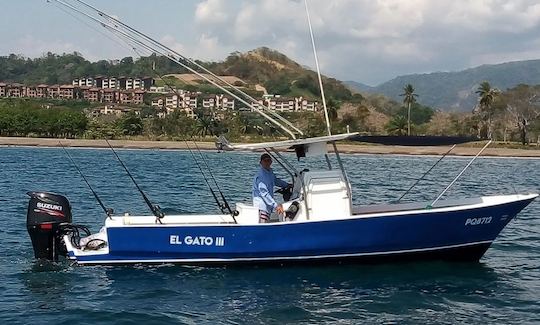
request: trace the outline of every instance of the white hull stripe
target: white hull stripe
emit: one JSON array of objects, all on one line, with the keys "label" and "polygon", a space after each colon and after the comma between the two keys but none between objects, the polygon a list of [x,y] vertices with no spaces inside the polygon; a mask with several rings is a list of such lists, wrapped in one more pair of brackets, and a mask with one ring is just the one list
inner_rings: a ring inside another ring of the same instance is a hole
[{"label": "white hull stripe", "polygon": [[471,246],[483,244],[491,244],[493,241],[482,241],[470,243],[453,245],[425,248],[405,250],[363,253],[343,254],[308,256],[294,256],[272,257],[240,258],[211,258],[189,259],[168,259],[124,260],[105,260],[83,261],[77,261],[78,264],[122,264],[145,263],[193,263],[234,262],[276,261],[285,260],[313,260],[331,258],[339,258],[368,256],[385,255],[392,255],[406,253],[424,252],[437,250],[448,249]]}]

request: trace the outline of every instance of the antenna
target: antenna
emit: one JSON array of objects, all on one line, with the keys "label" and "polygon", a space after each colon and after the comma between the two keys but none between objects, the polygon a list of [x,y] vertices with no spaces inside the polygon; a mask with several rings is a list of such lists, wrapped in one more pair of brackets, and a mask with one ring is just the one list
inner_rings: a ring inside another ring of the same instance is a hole
[{"label": "antenna", "polygon": [[324,91],[320,69],[318,59],[314,38],[311,22],[308,6],[307,0],[304,0],[308,23],[311,39],[315,60],[318,78],[324,110],[327,129],[328,135],[331,135],[331,130],[329,118]]},{"label": "antenna", "polygon": [[151,211],[154,215],[159,220],[164,217],[163,213],[160,209],[158,205],[155,205],[151,203],[151,202],[139,186],[129,171],[116,152],[107,139],[105,139],[105,140],[109,147],[112,151],[121,165],[124,169],[142,196],[146,204],[147,204]]},{"label": "antenna", "polygon": [[69,153],[66,149],[64,145],[59,141],[59,143],[63,150],[79,173],[89,188],[99,204],[107,216],[107,217],[111,218],[111,216],[113,213],[113,209],[109,208],[106,208],[105,206],[97,194],[93,189],[83,173],[82,172]]}]

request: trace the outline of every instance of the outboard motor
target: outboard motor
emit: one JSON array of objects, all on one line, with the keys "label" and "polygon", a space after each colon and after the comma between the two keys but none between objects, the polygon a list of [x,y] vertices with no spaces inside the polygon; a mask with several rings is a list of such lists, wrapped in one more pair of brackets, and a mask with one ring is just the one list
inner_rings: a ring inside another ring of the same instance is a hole
[{"label": "outboard motor", "polygon": [[35,256],[37,258],[42,258],[57,261],[60,254],[64,256],[67,254],[65,245],[62,240],[62,232],[61,225],[70,224],[72,221],[72,214],[70,204],[66,197],[57,194],[42,192],[28,192],[30,199],[27,212],[27,229],[31,238]]}]

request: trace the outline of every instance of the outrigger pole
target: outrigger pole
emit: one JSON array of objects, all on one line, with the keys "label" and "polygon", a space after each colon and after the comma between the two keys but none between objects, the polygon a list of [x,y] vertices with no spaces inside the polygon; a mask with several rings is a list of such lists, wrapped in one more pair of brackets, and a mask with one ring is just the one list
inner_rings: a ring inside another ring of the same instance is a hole
[{"label": "outrigger pole", "polygon": [[62,148],[64,152],[68,157],[71,162],[77,170],[89,188],[95,198],[109,219],[110,218],[113,212],[113,209],[109,208],[106,208],[102,201],[99,197],[97,193],[95,192],[83,173],[82,172],[67,150],[66,149],[64,145],[59,141],[59,143]]},{"label": "outrigger pole", "polygon": [[163,213],[158,205],[154,205],[148,198],[143,191],[139,186],[125,165],[116,152],[107,139],[105,139],[105,140],[109,147],[112,151],[117,159],[128,175],[142,196],[145,202],[159,222],[161,223],[160,219],[164,217]]},{"label": "outrigger pole", "polygon": [[456,144],[454,144],[451,148],[438,159],[436,163],[431,166],[420,178],[416,180],[414,184],[410,186],[408,190],[400,196],[400,198],[396,200],[396,203],[399,203],[416,185],[444,159],[456,146]]},{"label": "outrigger pole", "polygon": [[[55,2],[97,23],[111,32],[120,36],[128,41],[144,48],[152,53],[157,53],[164,56],[205,80],[218,88],[227,94],[236,99],[264,117],[271,122],[286,132],[294,139],[296,139],[296,134],[275,119],[268,115],[269,114],[281,121],[301,135],[304,133],[283,117],[263,105],[261,106],[267,111],[265,112],[252,105],[258,101],[235,86],[229,83],[195,61],[184,56],[157,41],[143,33],[125,24],[119,20],[90,5],[83,1],[79,0],[74,1],[93,11],[99,18],[95,17],[71,4],[61,0],[49,0]],[[192,65],[208,74],[208,76],[196,70],[188,65]],[[230,88],[230,90],[219,84],[218,81]]]},{"label": "outrigger pole", "polygon": [[[325,117],[328,135],[331,136],[331,129],[327,106],[325,96],[321,73],[318,58],[310,16],[309,11],[308,4],[307,0],[304,0],[305,8],[307,17],[311,40],[314,55],[316,66],[319,84]],[[337,160],[343,176],[345,180],[348,194],[352,201],[352,192],[348,178],[342,163],[338,149],[334,140],[332,144]],[[328,154],[325,154],[325,158],[329,169],[333,169],[332,168]]]},{"label": "outrigger pole", "polygon": [[320,70],[318,59],[315,42],[311,22],[307,0],[304,0],[307,17],[311,40],[315,61],[317,72],[319,85],[322,99],[325,117],[328,135],[331,135],[331,130],[328,112],[327,108],[321,73]]},{"label": "outrigger pole", "polygon": [[489,140],[487,144],[476,154],[462,170],[453,180],[439,195],[428,207],[433,207],[433,206],[454,184],[468,168],[476,159],[492,142],[492,140]]}]

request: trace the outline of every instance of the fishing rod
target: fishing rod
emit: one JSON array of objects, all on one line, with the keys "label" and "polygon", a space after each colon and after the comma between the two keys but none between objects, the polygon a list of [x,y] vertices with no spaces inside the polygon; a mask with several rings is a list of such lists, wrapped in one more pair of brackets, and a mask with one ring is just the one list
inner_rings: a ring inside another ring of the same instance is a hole
[{"label": "fishing rod", "polygon": [[[196,146],[198,151],[209,171],[212,179],[214,183],[218,189],[220,195],[223,201],[223,205],[219,200],[208,180],[206,176],[195,155],[189,145],[188,141],[184,138],[183,140],[186,146],[197,166],[204,179],[206,184],[214,199],[218,207],[223,214],[227,210],[232,217],[235,223],[237,223],[234,213],[230,207],[215,178],[209,166],[195,141],[193,141]],[[159,79],[174,93],[180,98],[180,95],[176,89],[156,71],[152,69],[153,74]],[[136,48],[131,48],[138,56],[142,58],[142,56]]]},{"label": "fishing rod", "polygon": [[401,197],[395,202],[398,203],[399,203],[405,195],[409,193],[425,176],[439,164],[439,162],[443,160],[456,146],[456,144],[454,144],[443,156],[439,158],[439,160],[426,171],[403,195],[402,193]]},{"label": "fishing rod", "polygon": [[59,141],[59,143],[65,153],[66,154],[73,165],[77,170],[91,191],[93,195],[107,216],[107,217],[112,218],[111,216],[113,213],[113,209],[109,208],[106,208],[102,201],[99,197],[97,193],[95,192],[85,176],[80,169],[69,153],[66,149],[64,145]]},{"label": "fishing rod", "polygon": [[[289,134],[294,140],[297,136],[290,130],[268,115],[270,114],[277,118],[302,135],[302,131],[297,128],[287,120],[263,105],[261,106],[269,113],[267,114],[253,105],[257,101],[237,87],[227,82],[204,67],[193,60],[188,58],[169,48],[148,36],[129,26],[83,1],[75,0],[77,2],[94,11],[99,15],[99,19],[73,5],[61,0],[49,0],[60,4],[97,23],[111,32],[118,34],[127,39],[145,48],[151,52],[160,54],[164,56],[205,80],[252,109],[254,111],[261,115]],[[189,66],[188,64],[193,65],[207,73],[211,78]],[[220,85],[216,80],[226,85],[231,88],[239,94],[234,93]],[[250,104],[246,99],[253,101]],[[109,22],[113,22],[112,26]],[[104,19],[105,21],[99,20]]]},{"label": "fishing rod", "polygon": [[145,202],[150,209],[153,214],[157,219],[161,224],[160,218],[161,220],[164,216],[163,212],[160,209],[159,205],[155,205],[151,203],[151,202],[140,187],[139,186],[125,165],[116,152],[107,139],[105,139],[105,140],[109,147],[112,151],[121,165],[124,169],[142,196]]},{"label": "fishing rod", "polygon": [[[259,102],[254,98],[226,80],[220,77],[205,67],[194,60],[184,56],[167,46],[157,41],[149,36],[130,26],[124,23],[118,19],[81,0],[73,0],[96,12],[101,17],[113,22],[117,28],[121,28],[137,35],[157,47],[177,56],[181,59],[193,65],[204,72],[208,74],[228,87],[232,88],[241,95],[255,103]],[[267,112],[292,128],[301,135],[305,134],[289,121],[280,115],[263,105],[261,106],[268,111]],[[252,106],[250,103],[248,106]]]},{"label": "fishing rod", "polygon": [[[192,157],[199,169],[206,183],[208,188],[212,195],[218,207],[224,214],[226,209],[232,217],[235,223],[237,223],[235,216],[219,186],[209,166],[201,152],[196,142],[193,141],[208,170],[209,170],[211,177],[215,184],[223,201],[223,205],[219,200],[212,187],[208,181],[205,174],[196,157],[189,145],[187,140],[184,138],[183,140],[186,146]],[[180,98],[180,95],[176,89],[171,85],[158,73],[153,69],[153,74],[159,79],[173,92]],[[134,48],[135,53],[141,57],[140,53]]]},{"label": "fishing rod", "polygon": [[228,203],[228,202],[225,197],[221,190],[219,185],[216,180],[211,169],[203,155],[199,147],[195,141],[193,141],[198,151],[198,152],[206,166],[206,167],[210,174],[210,176],[216,186],[219,193],[223,201],[224,206],[231,215],[235,221],[236,224],[236,218],[235,220],[234,214]]},{"label": "fishing rod", "polygon": [[49,3],[73,18],[79,22],[83,24],[89,28],[100,34],[111,41],[115,44],[127,50],[131,50],[131,46],[128,45],[127,47],[119,43],[109,35],[95,27],[91,25],[90,24],[89,22],[85,21],[66,9],[60,6],[60,4],[55,2],[54,0],[47,0],[47,3]]},{"label": "fishing rod", "polygon": [[[224,202],[224,204],[221,203],[218,198],[216,194],[212,188],[198,160],[195,156],[188,143],[185,139],[184,139],[186,146],[191,154],[202,176],[216,203],[220,209],[223,214],[227,210],[232,217],[235,223],[237,223],[237,221],[235,217],[235,214],[230,207],[223,194],[220,189],[219,191]],[[219,187],[216,182],[214,177],[214,180],[215,184]]]}]

